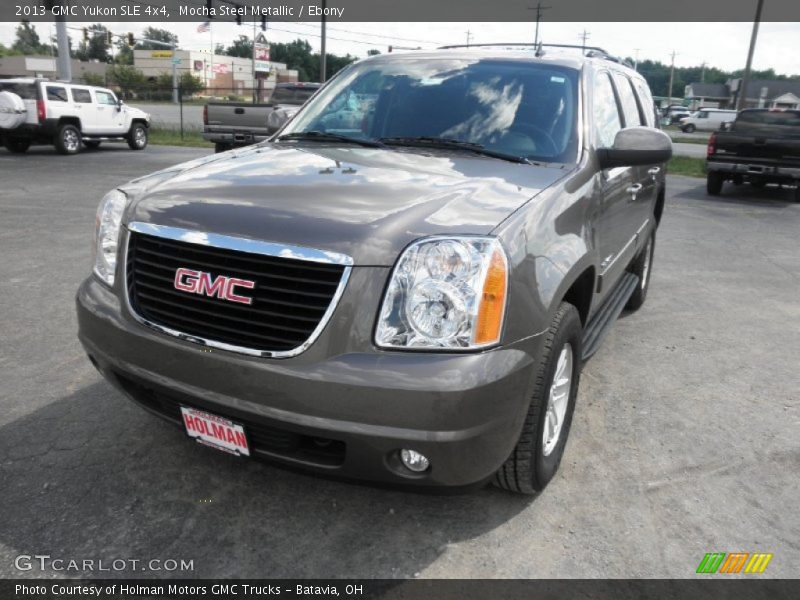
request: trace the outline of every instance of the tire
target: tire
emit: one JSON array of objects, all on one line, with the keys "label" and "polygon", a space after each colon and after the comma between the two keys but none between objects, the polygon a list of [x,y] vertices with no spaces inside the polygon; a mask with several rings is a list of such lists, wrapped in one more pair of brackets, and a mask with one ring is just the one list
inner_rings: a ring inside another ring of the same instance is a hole
[{"label": "tire", "polygon": [[219,153],[227,151],[231,149],[231,147],[229,144],[221,143],[215,143],[215,153]]},{"label": "tire", "polygon": [[651,233],[646,246],[634,260],[631,264],[628,270],[639,278],[639,282],[634,292],[631,296],[626,304],[625,309],[631,311],[636,311],[644,304],[647,295],[652,268],[656,238],[655,228]]},{"label": "tire", "polygon": [[800,203],[800,181],[796,181],[796,186],[794,192],[794,201]]},{"label": "tire", "polygon": [[[556,473],[563,455],[571,424],[580,377],[582,344],[582,325],[577,309],[571,304],[561,303],[545,336],[542,353],[536,368],[533,393],[521,434],[512,453],[496,474],[494,480],[495,485],[510,491],[525,494],[533,494],[543,490]],[[551,400],[554,391],[566,395],[558,433],[545,442],[545,426],[552,422],[547,416],[550,412]],[[560,370],[562,377],[568,373],[570,378],[559,387],[553,385],[554,378]]]},{"label": "tire", "polygon": [[689,134],[693,133],[697,130],[696,129],[695,125],[691,124],[690,124],[683,127],[682,130],[685,133],[689,133]]},{"label": "tire", "polygon": [[81,135],[79,130],[76,126],[69,124],[60,126],[56,134],[54,145],[58,152],[65,155],[73,155],[79,152],[81,144]]},{"label": "tire", "polygon": [[21,154],[27,152],[31,144],[30,140],[26,139],[19,139],[7,138],[5,141],[5,145],[8,150],[13,153],[17,154]]},{"label": "tire", "polygon": [[721,173],[712,171],[707,174],[707,193],[712,196],[719,196],[721,193],[724,179]]},{"label": "tire", "polygon": [[92,149],[96,149],[100,147],[101,143],[100,141],[84,141],[84,145],[88,148]]},{"label": "tire", "polygon": [[148,143],[148,132],[146,127],[140,123],[133,123],[127,137],[128,146],[133,150],[141,150],[145,149]]}]

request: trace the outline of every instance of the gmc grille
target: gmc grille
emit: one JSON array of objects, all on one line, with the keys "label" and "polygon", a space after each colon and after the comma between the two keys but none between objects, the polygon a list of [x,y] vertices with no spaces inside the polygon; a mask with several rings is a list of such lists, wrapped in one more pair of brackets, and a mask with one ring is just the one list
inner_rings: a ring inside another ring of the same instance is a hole
[{"label": "gmc grille", "polygon": [[[314,333],[334,299],[345,270],[344,266],[257,254],[178,241],[130,231],[126,268],[126,283],[131,307],[137,315],[152,323],[194,337],[267,354],[289,352],[304,344]],[[174,285],[176,272],[180,267],[208,273],[213,277],[222,276],[255,281],[255,288],[243,290],[253,301],[249,305],[179,290]]]}]

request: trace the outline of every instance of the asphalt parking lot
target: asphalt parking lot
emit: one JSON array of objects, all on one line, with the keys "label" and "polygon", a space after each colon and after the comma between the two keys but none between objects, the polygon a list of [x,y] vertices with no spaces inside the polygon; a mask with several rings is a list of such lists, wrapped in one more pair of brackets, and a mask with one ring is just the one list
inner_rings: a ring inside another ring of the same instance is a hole
[{"label": "asphalt parking lot", "polygon": [[[518,497],[491,487],[467,495],[429,496],[323,480],[233,458],[200,446],[124,399],[91,367],[76,338],[74,292],[89,270],[96,204],[107,190],[127,179],[202,155],[206,150],[158,147],[134,153],[119,145],[64,158],[45,146],[18,157],[0,149],[0,338],[0,577],[39,576],[43,573],[14,569],[15,556],[42,553],[65,559],[193,559],[195,571],[154,574],[196,577],[691,577],[706,552],[773,552],[765,577],[795,577],[800,563],[800,476],[800,249],[800,209],[787,190],[726,187],[721,198],[706,197],[703,180],[670,176],[667,204],[657,243],[653,277],[647,303],[639,312],[621,318],[584,371],[572,432],[560,473],[539,498]],[[46,570],[45,576],[77,575]]]}]

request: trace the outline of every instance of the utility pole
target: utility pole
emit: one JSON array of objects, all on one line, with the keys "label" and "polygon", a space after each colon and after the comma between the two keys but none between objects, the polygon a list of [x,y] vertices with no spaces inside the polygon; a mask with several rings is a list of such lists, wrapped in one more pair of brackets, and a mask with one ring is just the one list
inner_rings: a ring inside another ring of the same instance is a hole
[{"label": "utility pole", "polygon": [[[60,80],[68,82],[72,81],[70,48],[66,20],[62,12],[61,16],[55,16],[58,48],[57,66],[58,76]],[[66,6],[66,0],[63,0],[63,5]]]},{"label": "utility pole", "polygon": [[321,45],[320,68],[320,82],[323,83],[326,81],[326,19],[325,15],[326,9],[326,0],[322,0],[321,6],[322,10],[321,23]]},{"label": "utility pole", "polygon": [[758,0],[752,32],[745,71],[739,87],[736,110],[741,110],[746,108],[746,94],[749,83],[755,47],[760,23],[764,0]]},{"label": "utility pole", "polygon": [[637,48],[635,48],[634,69],[636,71],[638,71],[638,63],[639,53],[641,49]]},{"label": "utility pole", "polygon": [[674,77],[674,64],[676,53],[674,50],[671,54],[670,80],[669,81],[669,94],[668,107],[672,102],[672,96]]},{"label": "utility pole", "polygon": [[535,32],[534,45],[538,47],[539,39],[539,27],[543,11],[552,8],[549,6],[543,6],[539,1],[535,7],[528,7],[528,10],[536,10],[536,21]]},{"label": "utility pole", "polygon": [[466,45],[469,46],[470,44],[471,37],[471,33],[470,30],[467,30],[466,33]]},{"label": "utility pole", "polygon": [[582,54],[585,54],[586,42],[589,37],[590,37],[590,33],[584,29],[584,30],[579,36],[582,40]]},{"label": "utility pole", "polygon": [[704,61],[701,65],[701,83],[705,83],[705,79],[706,65],[708,64]]}]

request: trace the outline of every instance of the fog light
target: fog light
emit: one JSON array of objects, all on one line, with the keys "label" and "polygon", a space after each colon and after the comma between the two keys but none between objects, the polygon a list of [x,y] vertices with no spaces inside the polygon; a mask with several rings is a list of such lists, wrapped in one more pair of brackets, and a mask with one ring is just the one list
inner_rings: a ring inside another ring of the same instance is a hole
[{"label": "fog light", "polygon": [[416,473],[420,473],[426,471],[429,467],[430,463],[427,457],[413,450],[407,449],[402,449],[400,453],[402,464],[410,470]]}]

